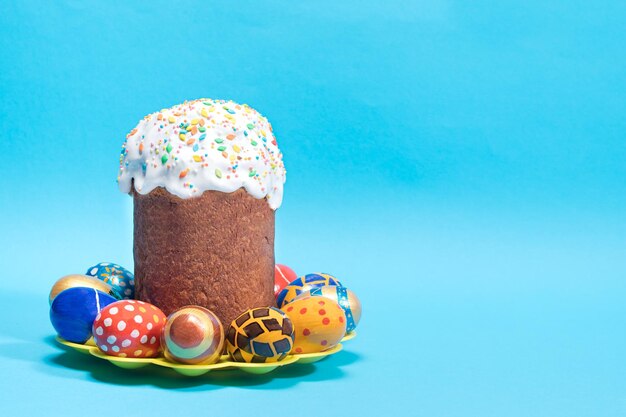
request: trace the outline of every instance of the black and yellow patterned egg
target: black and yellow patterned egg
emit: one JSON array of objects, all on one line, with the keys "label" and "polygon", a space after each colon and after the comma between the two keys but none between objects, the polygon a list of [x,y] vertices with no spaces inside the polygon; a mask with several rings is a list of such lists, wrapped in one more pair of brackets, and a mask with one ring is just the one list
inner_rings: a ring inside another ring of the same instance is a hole
[{"label": "black and yellow patterned egg", "polygon": [[227,333],[226,344],[226,349],[231,359],[238,362],[257,363],[267,363],[280,361],[286,357],[293,347],[294,333],[292,322],[282,310],[272,307],[250,309],[245,312],[232,322]]}]

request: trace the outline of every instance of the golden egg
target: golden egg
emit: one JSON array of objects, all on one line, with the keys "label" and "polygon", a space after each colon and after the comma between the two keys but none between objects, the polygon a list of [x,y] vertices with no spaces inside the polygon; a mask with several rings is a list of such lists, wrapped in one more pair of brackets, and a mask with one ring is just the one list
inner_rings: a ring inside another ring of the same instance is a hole
[{"label": "golden egg", "polygon": [[51,305],[55,297],[61,292],[69,288],[82,287],[92,288],[110,295],[119,300],[119,297],[110,285],[96,278],[84,275],[76,274],[72,274],[63,277],[56,281],[51,290],[49,296],[49,304]]}]

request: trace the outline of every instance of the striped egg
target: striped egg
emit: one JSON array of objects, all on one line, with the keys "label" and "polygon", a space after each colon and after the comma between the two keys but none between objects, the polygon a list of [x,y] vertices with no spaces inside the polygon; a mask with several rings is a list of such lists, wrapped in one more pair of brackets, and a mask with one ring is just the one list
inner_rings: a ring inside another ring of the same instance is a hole
[{"label": "striped egg", "polygon": [[354,331],[360,320],[362,311],[362,306],[360,301],[354,292],[342,286],[321,286],[305,292],[297,296],[293,301],[307,297],[326,297],[338,303],[344,311],[346,316],[346,332]]},{"label": "striped egg", "polygon": [[282,289],[277,296],[277,305],[281,308],[290,302],[302,293],[315,288],[327,285],[336,286],[341,286],[341,283],[332,275],[324,273],[312,273],[298,278]]},{"label": "striped egg", "polygon": [[188,364],[212,364],[219,360],[224,347],[225,334],[222,324],[216,315],[208,309],[198,306],[188,306],[180,309],[169,315],[161,335],[161,343],[167,360]]},{"label": "striped egg", "polygon": [[330,299],[323,297],[306,297],[294,301],[286,306],[284,311],[291,321],[294,328],[294,338],[292,354],[301,354],[319,352],[329,349],[337,345],[346,333],[346,319],[344,311],[337,303]]}]

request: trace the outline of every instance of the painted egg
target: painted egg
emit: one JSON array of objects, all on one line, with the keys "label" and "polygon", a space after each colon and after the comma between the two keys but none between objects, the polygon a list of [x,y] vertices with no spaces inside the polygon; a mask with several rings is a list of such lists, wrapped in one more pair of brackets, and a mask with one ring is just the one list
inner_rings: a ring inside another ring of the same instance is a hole
[{"label": "painted egg", "polygon": [[210,364],[218,361],[223,351],[225,336],[222,324],[216,315],[208,309],[198,306],[189,306],[180,309],[169,315],[161,335],[161,341],[165,357],[169,360],[189,364]]},{"label": "painted egg", "polygon": [[239,362],[258,363],[276,362],[285,358],[292,349],[294,337],[292,323],[283,311],[273,307],[251,309],[245,312],[232,322],[227,333],[226,344],[226,349],[232,360]]},{"label": "painted egg", "polygon": [[109,305],[100,312],[93,323],[93,334],[95,342],[102,352],[113,356],[138,358],[157,357],[160,347],[160,337],[166,318],[163,312],[155,306],[145,302],[134,300],[121,300]]},{"label": "painted egg", "polygon": [[303,353],[310,353],[323,351],[331,348],[338,344],[346,333],[346,319],[344,311],[337,303],[330,299],[322,297],[306,297],[292,302],[284,310],[287,315],[292,321],[294,329],[294,343],[292,353],[298,354]]},{"label": "painted egg", "polygon": [[133,299],[134,297],[135,282],[133,273],[122,267],[116,264],[103,262],[93,266],[87,270],[86,275],[93,276],[103,281],[108,284],[119,294],[119,298],[124,299]]},{"label": "painted egg", "polygon": [[49,296],[49,304],[51,305],[55,297],[61,292],[67,289],[77,287],[93,288],[109,295],[115,298],[120,298],[116,291],[114,291],[110,285],[94,277],[85,275],[75,274],[71,274],[63,277],[56,281],[51,290]]},{"label": "painted egg", "polygon": [[274,288],[275,296],[286,286],[297,278],[297,274],[290,268],[288,266],[279,264],[275,264],[275,281]]},{"label": "painted egg", "polygon": [[73,343],[85,343],[88,339],[92,337],[92,325],[95,319],[102,309],[118,300],[109,295],[93,288],[79,287],[75,287],[64,290],[55,297],[50,309],[50,320],[57,333],[61,338]]},{"label": "painted egg", "polygon": [[341,286],[341,283],[336,278],[329,274],[323,273],[313,273],[302,276],[293,281],[279,292],[277,299],[277,305],[281,308],[290,302],[296,297],[302,293],[315,288],[327,285]]},{"label": "painted egg", "polygon": [[360,321],[362,309],[361,303],[355,293],[345,287],[339,286],[323,286],[305,292],[297,296],[293,301],[310,296],[319,296],[331,299],[339,304],[343,309],[346,316],[346,332],[350,332],[354,330]]}]

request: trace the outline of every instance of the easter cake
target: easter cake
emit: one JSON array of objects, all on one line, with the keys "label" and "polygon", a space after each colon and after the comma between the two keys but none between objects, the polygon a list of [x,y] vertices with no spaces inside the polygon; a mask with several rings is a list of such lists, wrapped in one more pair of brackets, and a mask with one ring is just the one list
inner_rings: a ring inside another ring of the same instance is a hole
[{"label": "easter cake", "polygon": [[249,308],[276,305],[274,294],[274,231],[275,211],[281,204],[286,172],[270,123],[254,109],[229,101],[200,99],[187,102],[146,116],[127,136],[121,152],[118,180],[120,190],[131,195],[134,203],[134,258],[135,298],[156,305],[167,315],[184,306],[197,305],[213,311],[223,323],[229,323]]}]

